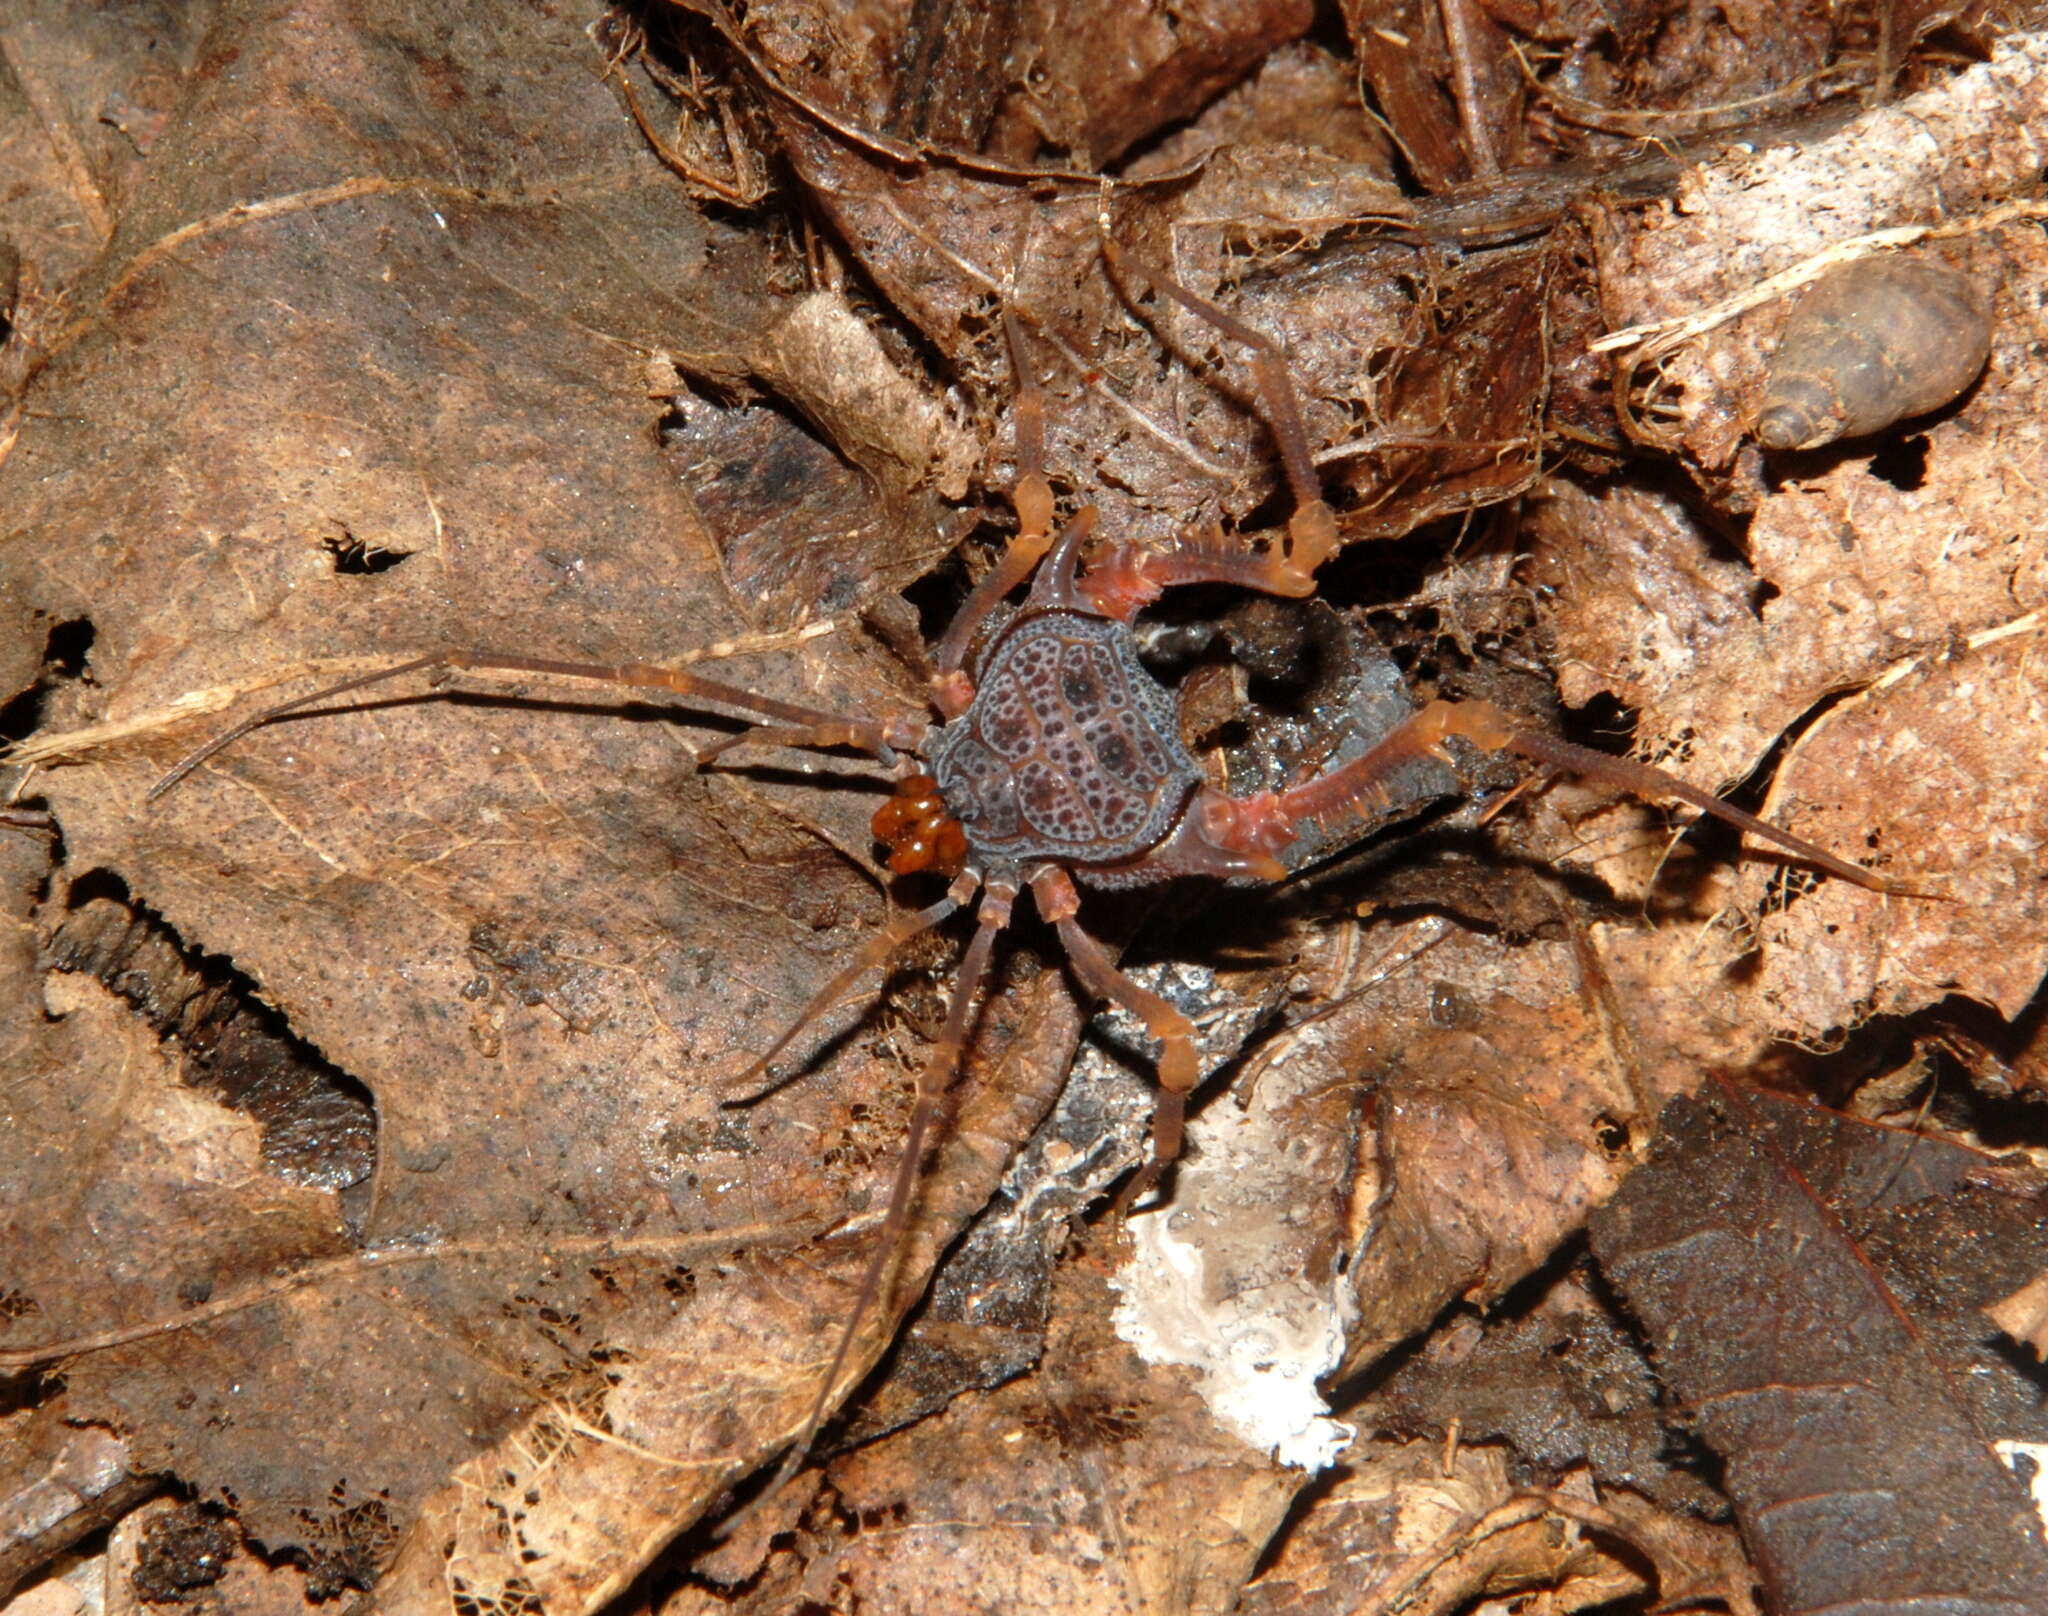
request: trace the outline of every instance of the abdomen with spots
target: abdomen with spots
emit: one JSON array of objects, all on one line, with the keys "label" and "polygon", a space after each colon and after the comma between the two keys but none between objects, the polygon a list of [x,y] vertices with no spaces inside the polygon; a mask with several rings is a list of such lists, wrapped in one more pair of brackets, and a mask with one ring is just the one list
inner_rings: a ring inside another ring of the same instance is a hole
[{"label": "abdomen with spots", "polygon": [[944,726],[931,747],[932,768],[949,808],[960,819],[974,852],[985,860],[1107,863],[1139,856],[1162,841],[1202,776],[1177,736],[1173,698],[1144,668],[1123,625],[1066,610],[1027,614],[1003,633],[979,670],[974,701],[962,718]]}]

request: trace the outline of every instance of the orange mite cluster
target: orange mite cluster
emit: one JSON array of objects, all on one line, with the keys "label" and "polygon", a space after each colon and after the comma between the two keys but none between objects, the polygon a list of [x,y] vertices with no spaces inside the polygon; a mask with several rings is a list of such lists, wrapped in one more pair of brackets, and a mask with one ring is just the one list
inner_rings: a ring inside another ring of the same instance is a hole
[{"label": "orange mite cluster", "polygon": [[961,824],[946,812],[935,778],[919,773],[901,781],[893,794],[877,811],[871,824],[875,837],[890,848],[888,866],[896,874],[908,874],[931,869],[948,876],[958,873],[965,861],[969,847]]}]

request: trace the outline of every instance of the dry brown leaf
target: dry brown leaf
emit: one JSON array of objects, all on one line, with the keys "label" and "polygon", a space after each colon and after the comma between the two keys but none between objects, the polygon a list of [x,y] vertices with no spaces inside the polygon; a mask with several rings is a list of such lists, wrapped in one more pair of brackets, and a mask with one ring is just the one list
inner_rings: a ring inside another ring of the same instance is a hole
[{"label": "dry brown leaf", "polygon": [[1395,1366],[1360,1416],[1384,1434],[1440,1442],[1503,1443],[1514,1453],[1520,1473],[1539,1485],[1561,1485],[1578,1471],[1590,1472],[1608,1493],[1622,1488],[1666,1509],[1711,1516],[1723,1512],[1720,1496],[1689,1466],[1687,1453],[1671,1444],[1670,1411],[1646,1353],[1602,1296],[1592,1276],[1576,1268],[1545,1287],[1533,1306],[1494,1310],[1487,1317],[1464,1311]]},{"label": "dry brown leaf", "polygon": [[1624,1493],[1596,1502],[1582,1474],[1559,1490],[1536,1492],[1510,1484],[1508,1456],[1500,1448],[1383,1443],[1355,1447],[1345,1474],[1316,1498],[1273,1561],[1247,1589],[1243,1610],[1261,1616],[1346,1616],[1351,1613],[1448,1612],[1469,1607],[1474,1599],[1535,1595],[1557,1611],[1574,1611],[1655,1592],[1668,1602],[1696,1596],[1724,1599],[1733,1611],[1753,1614],[1732,1534],[1654,1510]]},{"label": "dry brown leaf", "polygon": [[2048,752],[2048,683],[2043,677],[2048,611],[2013,632],[1959,642],[1947,655],[1899,670],[1900,676],[1833,708],[1799,739],[1774,784],[1774,816],[1833,846],[1863,845],[1880,869],[1910,871],[1935,897],[1868,904],[1845,900],[1840,883],[1788,901],[1759,928],[1764,957],[1755,990],[1781,1035],[1822,1044],[1868,1016],[1909,1013],[1956,993],[2018,1020],[2048,973],[2048,809],[2036,769]]},{"label": "dry brown leaf", "polygon": [[[2016,1016],[2048,970],[2038,849],[2048,837],[2031,764],[2043,753],[2037,643],[2048,580],[2036,541],[2048,463],[2041,432],[2038,290],[2048,276],[2037,227],[2015,224],[1942,244],[1990,292],[1996,315],[1992,370],[1965,400],[1897,449],[1852,444],[1761,462],[1734,446],[1760,396],[1765,327],[1783,313],[1768,307],[1665,360],[1684,442],[1723,503],[1755,508],[1733,543],[1696,506],[1634,484],[1548,486],[1537,511],[1546,617],[1559,641],[1561,693],[1574,705],[1612,694],[1639,713],[1638,745],[1705,783],[1735,780],[1843,689],[1865,693],[1822,713],[1779,771],[1768,811],[1783,823],[1941,894],[1943,902],[1875,898],[1832,883],[1808,896],[1749,877],[1727,898],[1745,917],[1719,937],[1703,931],[1670,968],[1690,972],[1716,1023],[1753,1024],[1819,1047],[1875,1014],[1903,1014],[1960,994]],[[1602,295],[1615,323],[1699,308],[1824,244],[1814,219],[1836,234],[1919,216],[1931,187],[1964,208],[1944,165],[1967,164],[1978,203],[1997,202],[2016,174],[2004,138],[2013,99],[2038,94],[2038,47],[2016,40],[1995,62],[1913,100],[1917,156],[1884,142],[1897,110],[1872,111],[1845,133],[1803,149],[1777,148],[1695,171],[1676,212],[1607,216],[1600,236]],[[1632,984],[1668,968],[1612,960],[1617,979]],[[1760,969],[1715,979],[1755,942]],[[1838,197],[1848,212],[1816,209],[1815,196]],[[1630,953],[1661,949],[1650,939],[1623,939]]]},{"label": "dry brown leaf", "polygon": [[[1989,60],[1906,100],[1872,108],[1822,140],[1760,140],[1751,148],[1731,148],[1688,172],[1675,200],[1647,214],[1617,205],[1595,211],[1601,293],[1611,332],[1698,318],[1737,302],[1772,277],[1796,270],[1831,248],[1887,229],[1939,225],[1967,233],[1972,217],[2031,190],[2039,167],[2027,133],[2041,116],[2048,48],[2038,34],[2018,34],[1997,44]],[[1716,474],[1727,471],[1761,401],[1769,340],[1789,309],[1775,299],[1742,320],[1660,356],[1635,341],[1621,347],[1622,381],[1649,390],[1659,416],[1638,430],[1666,444],[1681,444],[1699,467]],[[2000,319],[2036,320],[2039,308],[2023,300],[2000,310]],[[1754,459],[1737,472],[1754,489]],[[1995,293],[1996,277],[1978,276]]]},{"label": "dry brown leaf", "polygon": [[2048,1273],[2045,1273],[1997,1303],[1985,1307],[1983,1311],[1997,1326],[2016,1341],[2030,1348],[2037,1359],[2048,1359]]}]

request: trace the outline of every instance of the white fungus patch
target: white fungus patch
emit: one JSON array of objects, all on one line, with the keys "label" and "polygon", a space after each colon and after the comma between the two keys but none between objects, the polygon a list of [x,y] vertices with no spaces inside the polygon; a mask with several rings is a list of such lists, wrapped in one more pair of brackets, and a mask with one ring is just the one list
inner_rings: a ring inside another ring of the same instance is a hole
[{"label": "white fungus patch", "polygon": [[2028,1480],[2032,1502],[2045,1527],[2048,1527],[2048,1444],[2010,1439],[2000,1439],[1994,1442],[1993,1447],[2005,1464],[2016,1473],[2022,1473],[2019,1461],[2023,1458],[2031,1462],[2031,1475]]},{"label": "white fungus patch", "polygon": [[[1130,1255],[1111,1281],[1122,1295],[1115,1316],[1116,1332],[1149,1363],[1187,1366],[1200,1372],[1198,1389],[1219,1424],[1282,1463],[1314,1472],[1330,1466],[1351,1439],[1352,1429],[1333,1419],[1316,1383],[1342,1361],[1348,1294],[1319,1208],[1331,1205],[1332,1147],[1339,1144],[1304,1122],[1301,1084],[1321,1081],[1316,1062],[1283,1058],[1264,1066],[1249,1110],[1222,1096],[1192,1122],[1169,1209],[1129,1220]],[[1295,1053],[1305,1050],[1320,1034],[1311,1027],[1295,1035]]]}]

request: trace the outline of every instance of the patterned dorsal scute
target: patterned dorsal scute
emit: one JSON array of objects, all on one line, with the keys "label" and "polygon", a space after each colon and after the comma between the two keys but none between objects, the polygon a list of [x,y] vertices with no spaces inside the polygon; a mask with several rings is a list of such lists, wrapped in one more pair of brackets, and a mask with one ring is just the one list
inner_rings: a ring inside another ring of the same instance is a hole
[{"label": "patterned dorsal scute", "polygon": [[941,727],[927,753],[949,811],[962,823],[971,849],[983,862],[1065,861],[1084,864],[1113,862],[1141,855],[1165,838],[1202,775],[1177,735],[1174,698],[1142,666],[1127,626],[1065,609],[1025,613],[1004,632],[981,665],[974,699],[962,717]]}]

